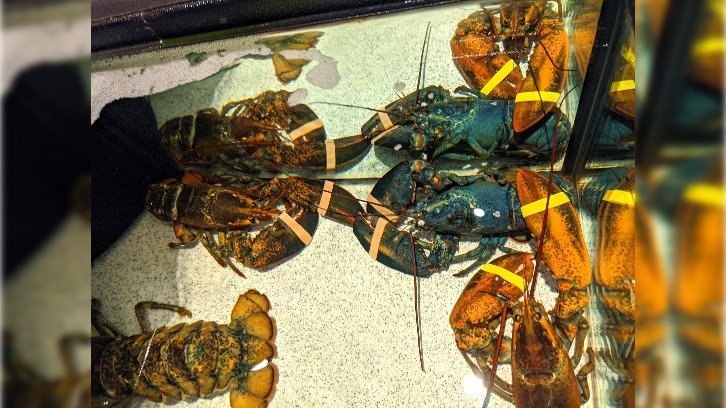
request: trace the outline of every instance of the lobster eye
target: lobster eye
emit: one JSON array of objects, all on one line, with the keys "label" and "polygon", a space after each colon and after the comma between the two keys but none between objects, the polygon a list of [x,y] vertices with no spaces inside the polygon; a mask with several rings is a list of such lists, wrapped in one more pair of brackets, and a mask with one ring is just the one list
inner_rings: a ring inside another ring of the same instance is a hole
[{"label": "lobster eye", "polygon": [[518,322],[518,323],[522,321],[522,316],[518,314],[514,316],[514,321]]},{"label": "lobster eye", "polygon": [[539,321],[542,317],[541,313],[538,312],[534,314],[534,320],[538,321],[538,319]]}]

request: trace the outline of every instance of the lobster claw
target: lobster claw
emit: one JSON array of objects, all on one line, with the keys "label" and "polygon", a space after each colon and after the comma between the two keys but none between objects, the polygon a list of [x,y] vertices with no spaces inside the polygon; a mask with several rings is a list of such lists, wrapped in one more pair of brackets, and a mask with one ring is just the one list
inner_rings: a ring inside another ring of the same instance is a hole
[{"label": "lobster claw", "polygon": [[566,72],[565,68],[569,50],[569,44],[562,20],[554,16],[542,18],[537,27],[539,39],[529,60],[529,68],[530,74],[523,81],[515,98],[516,104],[513,119],[513,127],[516,132],[523,132],[537,123],[549,112],[554,108],[566,83]]},{"label": "lobster claw", "polygon": [[[457,346],[461,350],[466,351],[478,356],[489,357],[494,350],[493,341],[497,336],[496,328],[499,324],[500,317],[507,305],[507,301],[517,301],[524,291],[516,283],[515,278],[505,274],[505,278],[481,268],[468,282],[452,309],[449,321],[454,333]],[[505,270],[522,278],[522,283],[530,280],[533,272],[532,253],[511,253],[492,260],[489,264]]]},{"label": "lobster claw", "polygon": [[398,217],[412,201],[414,197],[415,183],[412,177],[411,166],[411,162],[405,161],[395,166],[384,175],[374,186],[368,198],[367,212],[377,215],[383,215],[391,221],[395,221]]},{"label": "lobster claw", "polygon": [[417,239],[412,239],[409,234],[399,230],[392,224],[388,222],[385,218],[371,215],[359,215],[356,219],[354,226],[354,233],[363,247],[368,251],[372,258],[387,266],[410,275],[415,275],[421,277],[428,277],[439,270],[426,257],[423,249]]},{"label": "lobster claw", "polygon": [[[481,10],[470,15],[459,23],[450,44],[455,64],[470,87],[485,94],[490,99],[513,99],[522,81],[521,70],[517,68],[515,62],[505,53],[501,51],[492,36],[496,29],[492,23],[493,17],[489,11]],[[510,71],[496,83],[491,82],[498,72],[504,72],[503,69]]]},{"label": "lobster claw", "polygon": [[321,215],[340,223],[350,226],[353,226],[356,216],[363,213],[363,209],[358,200],[350,192],[331,181],[292,177],[285,179],[276,179],[272,182],[277,182],[285,185],[289,200],[311,212],[317,212]]},{"label": "lobster claw", "polygon": [[295,169],[308,170],[334,170],[354,164],[364,156],[370,147],[372,135],[356,135],[321,141],[315,140],[291,145],[279,144],[267,145],[255,151],[252,155],[253,159],[273,166],[282,166]]},{"label": "lobster claw", "polygon": [[[542,122],[541,126],[534,126],[526,129],[520,133],[515,132],[512,136],[512,140],[519,151],[526,151],[536,155],[547,156],[551,156],[553,147],[558,154],[563,152],[571,133],[571,124],[565,115],[555,106]],[[553,136],[557,132],[556,146],[553,146]],[[513,111],[516,112],[516,105]]]},{"label": "lobster claw", "polygon": [[[564,331],[570,342],[574,339],[577,329],[577,317],[590,300],[587,290],[591,280],[590,261],[578,215],[566,194],[553,183],[550,197],[546,233],[547,239],[543,242],[542,257],[557,281],[559,294],[553,313],[560,329]],[[520,169],[517,174],[517,191],[522,206],[521,210],[528,228],[537,239],[541,239],[544,209],[548,194],[548,179],[530,170]]]},{"label": "lobster claw", "polygon": [[254,238],[245,232],[237,231],[226,232],[222,237],[237,260],[246,266],[260,270],[267,270],[285,261],[301,252],[311,241],[318,225],[318,213],[298,209],[291,215],[286,212],[281,214],[272,224],[264,228]]}]

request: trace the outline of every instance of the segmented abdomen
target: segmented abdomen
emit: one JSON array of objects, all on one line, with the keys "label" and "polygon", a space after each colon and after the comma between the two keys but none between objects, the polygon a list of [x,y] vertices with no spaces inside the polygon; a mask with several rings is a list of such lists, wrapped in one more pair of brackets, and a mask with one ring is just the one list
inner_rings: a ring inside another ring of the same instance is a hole
[{"label": "segmented abdomen", "polygon": [[243,381],[252,367],[273,356],[273,348],[267,341],[213,322],[198,321],[190,324],[181,324],[114,340],[103,350],[100,359],[94,360],[94,375],[106,394],[112,398],[139,395],[160,403],[163,397],[180,400],[186,397],[200,397],[228,388],[231,380]]}]

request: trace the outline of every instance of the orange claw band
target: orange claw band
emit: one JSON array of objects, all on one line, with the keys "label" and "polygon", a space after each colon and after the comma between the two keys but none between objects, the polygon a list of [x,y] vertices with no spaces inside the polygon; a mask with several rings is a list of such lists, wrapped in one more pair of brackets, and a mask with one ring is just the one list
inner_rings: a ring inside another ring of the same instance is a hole
[{"label": "orange claw band", "polygon": [[306,246],[310,244],[312,240],[312,236],[296,221],[288,214],[284,212],[280,214],[279,219],[285,223],[295,234],[300,240]]},{"label": "orange claw band", "polygon": [[329,139],[325,141],[326,151],[326,170],[334,170],[336,166],[336,156],[334,140]]},{"label": "orange claw band", "polygon": [[516,274],[502,267],[490,263],[486,263],[481,269],[481,270],[498,276],[517,287],[523,292],[525,288],[525,280],[523,277]]},{"label": "orange claw band", "polygon": [[384,130],[390,129],[393,125],[392,121],[391,121],[389,116],[386,112],[378,111],[379,120],[380,120]]},{"label": "orange claw band", "polygon": [[325,216],[329,205],[333,190],[334,186],[334,182],[326,180],[323,187],[323,190],[318,208],[318,212],[321,216]]},{"label": "orange claw band", "polygon": [[381,204],[380,201],[370,194],[369,194],[366,201],[370,203],[382,216],[386,218],[392,222],[396,222],[398,220],[398,216],[389,209]]},{"label": "orange claw band", "polygon": [[515,103],[526,102],[556,102],[559,100],[560,94],[559,92],[543,91],[539,92],[535,91],[529,91],[527,92],[522,92],[518,93],[515,99]]},{"label": "orange claw band", "polygon": [[295,140],[308,134],[323,127],[323,123],[321,119],[316,119],[306,123],[295,129],[289,133],[290,140]]},{"label": "orange claw band", "polygon": [[614,203],[634,207],[636,198],[634,193],[629,191],[623,190],[607,190],[602,200]]},{"label": "orange claw band", "polygon": [[384,217],[379,217],[375,227],[374,232],[371,238],[370,246],[369,250],[369,254],[374,260],[378,258],[377,257],[379,249],[380,241],[382,237],[385,227],[388,222]]},{"label": "orange claw band", "polygon": [[[547,197],[545,197],[525,205],[521,207],[521,212],[524,218],[544,211],[547,203]],[[570,201],[566,194],[564,192],[560,192],[550,196],[549,207],[550,209],[567,203]]]},{"label": "orange claw band", "polygon": [[496,86],[500,84],[514,69],[516,65],[514,61],[510,59],[502,68],[498,70],[495,74],[483,87],[480,92],[483,94],[488,96]]}]

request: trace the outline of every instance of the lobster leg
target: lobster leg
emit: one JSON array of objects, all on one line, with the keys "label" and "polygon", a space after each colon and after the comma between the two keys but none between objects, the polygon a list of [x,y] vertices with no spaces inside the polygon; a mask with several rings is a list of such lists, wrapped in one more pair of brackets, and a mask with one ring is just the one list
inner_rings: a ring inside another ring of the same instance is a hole
[{"label": "lobster leg", "polygon": [[178,222],[173,222],[173,228],[174,232],[179,242],[172,242],[168,243],[170,248],[183,248],[190,247],[196,244],[197,238],[196,234],[190,229],[186,227],[182,224]]},{"label": "lobster leg", "polygon": [[146,311],[150,309],[162,309],[175,312],[181,316],[192,318],[191,312],[187,309],[181,306],[150,301],[145,301],[143,302],[139,302],[135,307],[135,313],[140,325],[142,332],[147,332],[152,330],[146,315]]},{"label": "lobster leg", "polygon": [[[492,385],[492,391],[501,398],[513,404],[514,402],[514,398],[512,386],[505,381],[497,373],[494,377],[494,381]],[[491,377],[491,369],[487,363],[484,362],[480,363],[482,377],[487,379]]]},{"label": "lobster leg", "polygon": [[588,362],[584,365],[580,369],[576,375],[578,383],[580,387],[581,391],[581,404],[583,404],[589,400],[590,396],[590,388],[587,379],[587,375],[592,372],[595,368],[595,356],[592,348],[588,347],[587,351],[588,357]]},{"label": "lobster leg", "polygon": [[503,246],[509,237],[497,237],[495,238],[482,238],[477,247],[463,254],[456,255],[452,259],[452,263],[464,262],[475,259],[482,261],[490,259],[493,255],[497,248],[507,252],[509,249]]},{"label": "lobster leg", "polygon": [[[242,277],[245,277],[241,270],[229,259],[229,256],[224,253],[224,249],[222,245],[217,243],[209,232],[203,231],[200,236],[199,240],[220,266],[228,266],[236,273]],[[220,236],[222,240],[225,234],[220,234]]]},{"label": "lobster leg", "polygon": [[104,316],[100,311],[100,301],[93,297],[91,305],[91,321],[93,328],[97,331],[99,335],[104,337],[109,336],[109,333],[114,337],[122,336],[120,330]]}]

